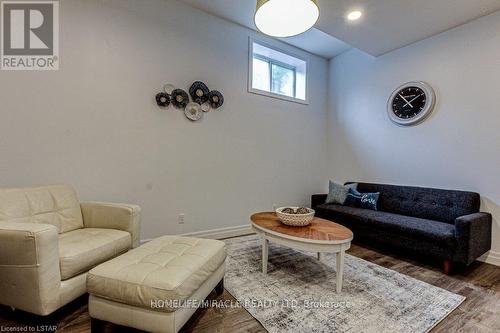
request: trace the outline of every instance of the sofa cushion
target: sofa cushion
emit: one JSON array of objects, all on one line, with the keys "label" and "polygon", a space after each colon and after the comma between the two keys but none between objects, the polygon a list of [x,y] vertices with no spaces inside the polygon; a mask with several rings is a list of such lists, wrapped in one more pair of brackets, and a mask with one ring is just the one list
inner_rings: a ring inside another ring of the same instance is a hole
[{"label": "sofa cushion", "polygon": [[327,203],[344,204],[347,196],[348,194],[351,189],[356,189],[356,185],[355,183],[347,185],[343,185],[330,180],[329,183],[329,192],[326,199],[325,203]]},{"label": "sofa cushion", "polygon": [[455,219],[461,216],[467,215],[479,212],[480,204],[480,197],[478,193],[455,190],[451,190],[406,186],[366,183],[357,183],[357,189],[361,192],[380,192],[378,204],[378,209],[382,211],[403,215],[444,222],[454,224]]},{"label": "sofa cushion", "polygon": [[124,231],[112,229],[85,228],[72,231],[59,235],[59,249],[60,263],[61,279],[65,280],[87,271],[95,266],[124,252],[131,248],[131,237],[130,233]]},{"label": "sofa cushion", "polygon": [[[87,287],[90,294],[122,303],[151,309],[151,301],[157,300],[166,301],[181,301],[192,295],[224,262],[226,257],[225,245],[222,241],[174,236],[164,236],[153,240],[118,257],[100,265],[91,270],[87,276]],[[165,307],[161,307],[157,310],[171,312],[176,310],[175,304],[165,303]]]},{"label": "sofa cushion", "polygon": [[317,207],[321,210],[330,212],[330,217],[334,222],[336,215],[343,219],[349,219],[350,225],[355,229],[357,224],[361,224],[365,227],[370,226],[380,231],[385,231],[389,234],[402,234],[417,239],[433,240],[442,244],[448,247],[454,246],[455,242],[454,234],[455,230],[454,225],[437,221],[412,217],[384,212],[358,208],[329,204],[325,204]]},{"label": "sofa cushion", "polygon": [[360,208],[375,210],[377,210],[377,206],[378,200],[380,193],[361,193],[353,189],[349,189],[349,193],[347,195],[344,205]]},{"label": "sofa cushion", "polygon": [[58,230],[59,233],[63,233],[81,228],[83,228],[83,221],[79,201],[73,188],[67,185],[55,185],[39,187],[17,188],[0,189],[0,221],[22,222],[48,224],[54,225]]}]

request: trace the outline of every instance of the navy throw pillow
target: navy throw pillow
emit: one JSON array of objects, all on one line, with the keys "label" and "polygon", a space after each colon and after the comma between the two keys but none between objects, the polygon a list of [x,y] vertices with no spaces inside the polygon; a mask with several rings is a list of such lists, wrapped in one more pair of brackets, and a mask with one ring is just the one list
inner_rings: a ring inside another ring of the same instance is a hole
[{"label": "navy throw pillow", "polygon": [[356,190],[351,188],[348,193],[344,204],[348,206],[367,209],[373,210],[377,210],[377,205],[380,193],[379,192],[373,193],[361,193]]}]

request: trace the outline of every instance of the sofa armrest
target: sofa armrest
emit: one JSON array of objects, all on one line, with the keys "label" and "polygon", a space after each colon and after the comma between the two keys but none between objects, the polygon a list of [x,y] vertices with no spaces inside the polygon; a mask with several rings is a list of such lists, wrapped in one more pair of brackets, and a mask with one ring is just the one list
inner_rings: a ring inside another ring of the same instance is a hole
[{"label": "sofa armrest", "polygon": [[311,197],[311,207],[312,209],[316,209],[317,206],[325,203],[327,196],[327,194],[313,194]]},{"label": "sofa armrest", "polygon": [[471,263],[477,258],[491,249],[492,218],[492,214],[480,212],[459,217],[455,221],[455,237],[457,240],[458,246],[457,251],[455,256],[457,260],[463,262],[467,265]]},{"label": "sofa armrest", "polygon": [[85,228],[97,228],[114,229],[126,231],[131,234],[132,242],[132,247],[136,247],[140,245],[140,235],[141,209],[139,205],[112,203],[96,202],[82,202],[80,205],[81,207],[83,218]]},{"label": "sofa armrest", "polygon": [[9,222],[0,222],[0,303],[40,315],[47,315],[59,307],[59,291],[61,280],[59,264],[58,230],[55,226],[46,224]]}]

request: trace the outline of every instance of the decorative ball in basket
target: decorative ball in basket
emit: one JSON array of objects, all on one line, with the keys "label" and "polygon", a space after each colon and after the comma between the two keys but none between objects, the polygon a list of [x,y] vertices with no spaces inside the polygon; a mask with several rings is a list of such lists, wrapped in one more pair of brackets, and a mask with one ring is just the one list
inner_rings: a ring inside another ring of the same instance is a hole
[{"label": "decorative ball in basket", "polygon": [[282,223],[287,225],[294,226],[305,226],[311,223],[312,219],[314,218],[315,212],[314,210],[306,207],[281,207],[276,209],[277,216]]}]

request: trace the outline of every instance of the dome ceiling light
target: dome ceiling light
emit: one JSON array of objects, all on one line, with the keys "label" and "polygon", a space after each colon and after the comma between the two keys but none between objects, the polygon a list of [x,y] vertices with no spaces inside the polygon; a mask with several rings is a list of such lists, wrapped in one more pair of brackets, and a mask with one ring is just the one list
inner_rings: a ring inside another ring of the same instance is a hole
[{"label": "dome ceiling light", "polygon": [[302,33],[310,29],[317,21],[319,17],[319,8],[316,0],[257,0],[257,7],[254,19],[258,30],[265,34],[275,37],[291,37]]},{"label": "dome ceiling light", "polygon": [[358,10],[356,10],[349,12],[347,15],[347,19],[350,21],[355,21],[362,17],[362,12]]}]

